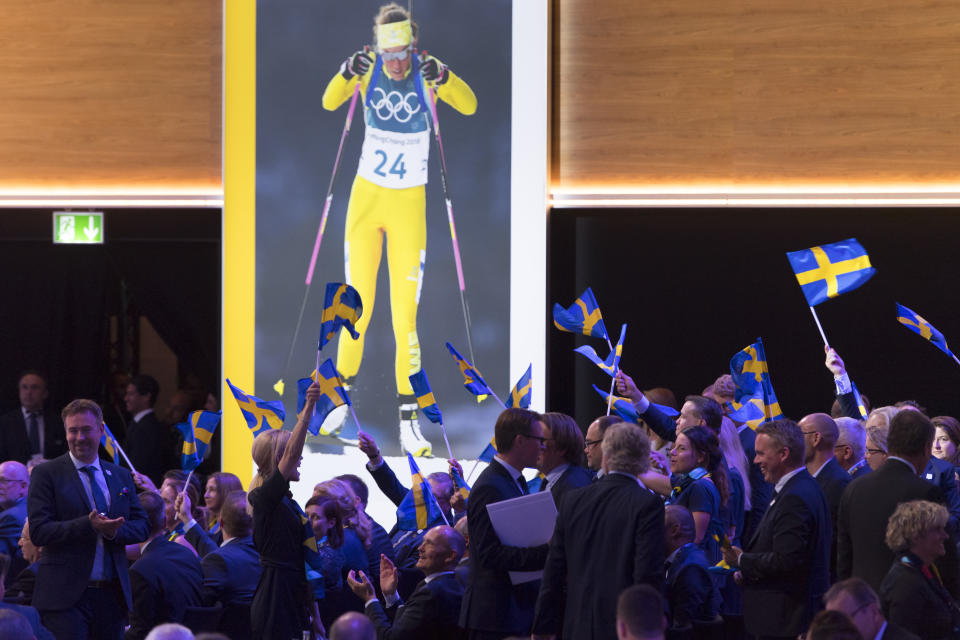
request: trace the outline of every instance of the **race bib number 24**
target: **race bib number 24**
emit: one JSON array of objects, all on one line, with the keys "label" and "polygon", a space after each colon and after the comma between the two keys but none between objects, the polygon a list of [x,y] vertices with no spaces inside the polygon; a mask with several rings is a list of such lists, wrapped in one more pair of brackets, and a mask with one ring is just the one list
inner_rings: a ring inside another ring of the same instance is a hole
[{"label": "race bib number 24", "polygon": [[383,187],[397,189],[408,188],[426,184],[427,176],[429,145],[429,132],[400,133],[368,128],[364,139],[358,172],[360,176]]}]

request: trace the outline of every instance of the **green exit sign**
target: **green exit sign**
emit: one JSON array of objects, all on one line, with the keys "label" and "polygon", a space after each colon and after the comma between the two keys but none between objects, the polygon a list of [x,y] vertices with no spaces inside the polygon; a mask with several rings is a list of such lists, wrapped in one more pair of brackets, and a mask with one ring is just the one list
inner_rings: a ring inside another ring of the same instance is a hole
[{"label": "green exit sign", "polygon": [[53,212],[53,243],[58,244],[104,244],[103,212],[86,212],[82,213],[66,212]]}]

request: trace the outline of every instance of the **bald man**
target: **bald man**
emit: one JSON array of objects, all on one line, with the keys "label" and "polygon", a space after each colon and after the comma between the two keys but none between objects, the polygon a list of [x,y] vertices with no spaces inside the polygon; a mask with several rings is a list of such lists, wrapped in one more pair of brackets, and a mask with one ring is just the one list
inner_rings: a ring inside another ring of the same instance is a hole
[{"label": "bald man", "polygon": [[7,584],[13,580],[16,576],[27,564],[18,552],[18,543],[27,513],[26,498],[28,488],[29,476],[26,466],[16,461],[7,461],[0,464],[0,513],[0,552],[10,557],[12,565],[7,577]]},{"label": "bald man", "polygon": [[666,505],[665,510],[664,540],[666,557],[666,592],[669,604],[672,626],[677,628],[689,626],[694,620],[710,621],[715,619],[719,610],[720,596],[708,572],[708,565],[705,554],[694,542],[695,527],[693,517],[688,509],[680,505]]},{"label": "bald man", "polygon": [[348,612],[338,617],[331,627],[329,635],[329,640],[377,640],[377,633],[371,621],[362,614],[355,612]]},{"label": "bald man", "polygon": [[834,455],[835,447],[839,438],[839,429],[836,423],[827,413],[815,413],[805,417],[798,423],[804,436],[805,452],[805,462],[807,470],[818,482],[827,500],[831,519],[832,537],[830,560],[830,570],[831,582],[836,581],[836,559],[837,515],[842,494],[847,485],[851,482],[852,478],[840,464]]}]

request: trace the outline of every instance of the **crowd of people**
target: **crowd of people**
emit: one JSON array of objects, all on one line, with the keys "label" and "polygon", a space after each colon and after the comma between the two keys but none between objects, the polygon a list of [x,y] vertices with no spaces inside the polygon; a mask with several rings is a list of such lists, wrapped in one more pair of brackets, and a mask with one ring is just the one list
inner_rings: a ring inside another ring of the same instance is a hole
[{"label": "crowd of people", "polygon": [[[174,468],[150,474],[111,463],[99,446],[104,430],[103,409],[92,400],[74,399],[58,414],[44,409],[45,381],[34,371],[20,378],[21,409],[2,417],[0,480],[0,638],[255,638],[410,639],[857,638],[876,640],[960,638],[960,595],[958,461],[960,426],[952,416],[929,417],[915,401],[872,409],[865,420],[841,358],[830,349],[825,360],[837,388],[837,401],[829,412],[765,421],[754,429],[730,419],[733,380],[727,374],[680,403],[663,387],[644,391],[622,370],[615,377],[618,392],[632,402],[638,420],[603,415],[584,427],[563,413],[506,409],[492,428],[497,454],[476,479],[468,494],[457,490],[452,473],[464,474],[457,461],[425,478],[437,516],[413,529],[375,521],[366,513],[370,482],[399,508],[412,491],[396,477],[372,436],[361,432],[358,445],[368,459],[364,469],[320,482],[303,508],[293,498],[289,486],[298,481],[308,422],[321,388],[314,384],[293,430],[268,430],[255,438],[251,454],[257,471],[246,492],[238,476],[217,471],[202,479]],[[529,548],[501,543],[487,506],[534,492],[548,491],[558,511],[550,541]]]}]

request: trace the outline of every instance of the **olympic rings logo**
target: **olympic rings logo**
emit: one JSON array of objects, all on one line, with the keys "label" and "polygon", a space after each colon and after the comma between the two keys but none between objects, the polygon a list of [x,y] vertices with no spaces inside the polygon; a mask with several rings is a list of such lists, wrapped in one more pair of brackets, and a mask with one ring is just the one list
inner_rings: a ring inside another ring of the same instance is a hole
[{"label": "olympic rings logo", "polygon": [[371,106],[380,120],[388,120],[392,118],[401,123],[406,123],[421,109],[416,93],[410,92],[404,95],[394,89],[387,93],[380,87],[374,87],[374,98],[371,102]]}]

